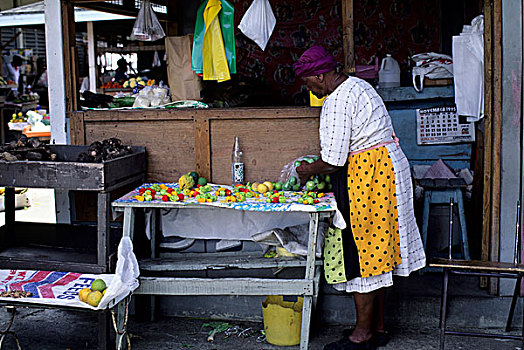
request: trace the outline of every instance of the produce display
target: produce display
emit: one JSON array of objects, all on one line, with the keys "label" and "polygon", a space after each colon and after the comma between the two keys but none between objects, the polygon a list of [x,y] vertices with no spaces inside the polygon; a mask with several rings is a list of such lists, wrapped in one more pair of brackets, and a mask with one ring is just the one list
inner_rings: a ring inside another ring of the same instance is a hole
[{"label": "produce display", "polygon": [[53,161],[56,159],[56,155],[44,144],[39,141],[38,138],[28,138],[23,134],[19,139],[11,141],[11,142],[0,147],[0,160],[9,161],[27,160],[44,161]]},{"label": "produce display", "polygon": [[146,86],[146,81],[139,77],[135,78],[131,78],[124,82],[123,84],[123,88],[130,88],[134,89],[136,87],[142,87]]},{"label": "produce display", "polygon": [[17,84],[16,82],[11,80],[7,80],[4,78],[0,76],[0,86],[16,86]]},{"label": "produce display", "polygon": [[122,84],[118,82],[112,81],[108,81],[100,86],[100,88],[107,89],[117,89],[124,88],[123,84]]},{"label": "produce display", "polygon": [[[28,122],[28,120],[29,114],[27,111],[25,114],[21,112],[15,113],[12,114],[10,121],[10,123],[23,123]],[[35,110],[34,112],[42,115],[42,123],[45,125],[50,125],[50,118],[48,114],[47,114],[45,110]]]},{"label": "produce display", "polygon": [[156,202],[205,203],[220,205],[236,204],[255,205],[291,205],[295,204],[306,205],[317,205],[321,207],[332,203],[333,195],[322,192],[308,191],[289,191],[281,189],[282,183],[266,181],[259,183],[240,184],[232,186],[209,184],[205,178],[199,176],[197,172],[193,171],[180,176],[178,183],[161,183],[145,184],[136,189],[122,199],[123,201]]},{"label": "produce display", "polygon": [[78,293],[79,300],[92,306],[97,306],[105,293],[107,289],[107,285],[103,279],[95,279],[91,284],[90,288],[85,288],[81,289]]},{"label": "produce display", "polygon": [[78,155],[77,161],[82,162],[100,162],[109,160],[124,156],[133,153],[131,146],[127,146],[123,145],[121,140],[117,138],[112,138],[101,141],[103,142],[96,141],[91,144],[87,152],[83,152]]},{"label": "produce display", "polygon": [[15,103],[16,104],[26,103],[33,102],[38,102],[40,97],[39,96],[37,93],[31,93],[27,94],[24,94],[19,96],[11,102]]}]

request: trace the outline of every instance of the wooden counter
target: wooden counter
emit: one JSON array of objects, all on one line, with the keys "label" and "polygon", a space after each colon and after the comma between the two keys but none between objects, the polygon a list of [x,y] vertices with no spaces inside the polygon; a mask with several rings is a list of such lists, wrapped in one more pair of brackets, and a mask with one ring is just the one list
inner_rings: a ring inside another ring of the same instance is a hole
[{"label": "wooden counter", "polygon": [[291,160],[306,154],[319,154],[319,138],[318,133],[320,108],[296,107],[279,107],[275,108],[196,109],[142,110],[108,111],[92,111],[74,112],[69,115],[71,128],[71,143],[77,145],[88,144],[111,137],[118,137],[126,144],[146,147],[147,155],[147,181],[158,182],[176,181],[181,174],[194,170],[214,183],[231,183],[231,155],[235,136],[239,136],[241,148],[244,154],[245,174],[245,181],[278,180],[282,167]]}]

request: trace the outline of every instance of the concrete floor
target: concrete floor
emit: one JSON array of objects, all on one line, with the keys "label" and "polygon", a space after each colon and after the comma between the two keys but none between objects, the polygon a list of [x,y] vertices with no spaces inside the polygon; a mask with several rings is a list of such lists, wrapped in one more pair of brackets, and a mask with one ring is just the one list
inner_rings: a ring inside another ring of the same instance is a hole
[{"label": "concrete floor", "polygon": [[[128,323],[132,349],[145,350],[189,349],[202,350],[237,350],[271,350],[282,349],[297,350],[299,346],[289,347],[281,347],[272,345],[258,338],[263,323],[226,321],[233,327],[231,331],[244,332],[247,336],[217,334],[212,342],[207,341],[209,328],[203,327],[210,320],[181,318],[165,318],[152,322],[141,322],[131,316]],[[96,331],[97,319],[93,313],[65,311],[50,309],[20,309],[17,313],[12,329],[19,338],[22,349],[54,350],[63,349],[97,349]],[[437,328],[425,327],[422,323],[418,329],[389,329],[392,335],[390,343],[381,350],[428,350],[439,349],[439,333]],[[470,350],[513,350],[522,349],[522,345],[519,341],[494,339],[447,336],[446,350]],[[339,339],[344,326],[323,326],[313,328],[310,344],[310,350],[322,350],[325,344]],[[8,336],[4,342],[4,350],[16,349],[16,344],[13,337]],[[6,326],[8,318],[7,312],[0,310],[2,330]]]}]

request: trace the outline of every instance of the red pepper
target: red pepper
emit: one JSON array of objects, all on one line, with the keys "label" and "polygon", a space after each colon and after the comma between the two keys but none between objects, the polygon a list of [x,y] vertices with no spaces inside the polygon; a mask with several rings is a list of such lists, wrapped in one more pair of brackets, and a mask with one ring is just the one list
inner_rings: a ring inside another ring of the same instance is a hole
[{"label": "red pepper", "polygon": [[315,204],[319,203],[319,200],[318,199],[314,199],[313,202]]},{"label": "red pepper", "polygon": [[169,201],[169,197],[167,195],[163,195],[162,197],[162,201],[165,202]]},{"label": "red pepper", "polygon": [[180,201],[184,200],[184,194],[180,193],[179,192],[178,197]]},{"label": "red pepper", "polygon": [[226,196],[231,196],[232,193],[231,190],[227,189],[225,191]]},{"label": "red pepper", "polygon": [[199,188],[203,185],[197,184],[196,188]]},{"label": "red pepper", "polygon": [[195,197],[200,193],[198,191],[194,191],[193,196],[194,197]]},{"label": "red pepper", "polygon": [[279,202],[279,198],[277,197],[273,197],[272,200],[273,203],[278,203]]},{"label": "red pepper", "polygon": [[152,197],[154,198],[156,193],[156,191],[151,189],[150,189]]},{"label": "red pepper", "polygon": [[166,192],[171,194],[174,190],[172,189],[174,188],[168,188],[166,191]]},{"label": "red pepper", "polygon": [[140,195],[145,194],[143,193],[147,190],[145,188],[141,188],[139,189],[139,193]]},{"label": "red pepper", "polygon": [[244,186],[242,184],[235,184],[235,188],[236,187]]}]

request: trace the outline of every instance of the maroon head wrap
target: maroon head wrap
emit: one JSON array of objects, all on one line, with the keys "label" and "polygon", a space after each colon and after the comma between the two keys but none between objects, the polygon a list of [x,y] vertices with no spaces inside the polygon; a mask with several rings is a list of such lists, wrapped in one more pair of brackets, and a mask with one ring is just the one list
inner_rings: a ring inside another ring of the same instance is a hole
[{"label": "maroon head wrap", "polygon": [[325,49],[321,46],[315,45],[305,51],[297,61],[293,65],[295,70],[298,77],[304,77],[313,76],[319,74],[325,73],[335,69],[337,65],[335,58]]}]

